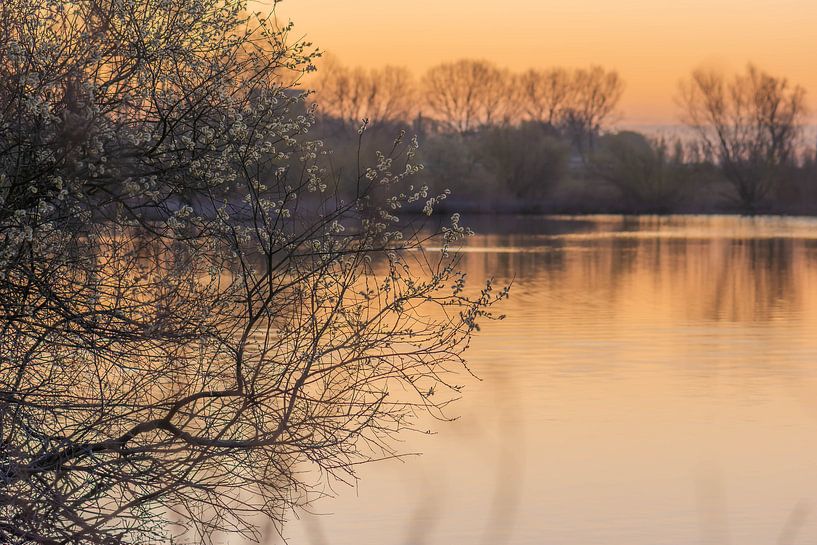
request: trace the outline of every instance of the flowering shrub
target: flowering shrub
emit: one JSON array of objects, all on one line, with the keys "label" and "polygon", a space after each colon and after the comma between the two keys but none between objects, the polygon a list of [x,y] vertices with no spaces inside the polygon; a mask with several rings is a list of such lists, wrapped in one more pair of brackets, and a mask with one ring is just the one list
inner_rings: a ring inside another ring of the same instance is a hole
[{"label": "flowering shrub", "polygon": [[457,268],[456,243],[471,232],[455,217],[441,233],[442,251],[422,248],[430,233],[399,216],[403,206],[416,201],[427,215],[444,196],[414,184],[416,142],[401,137],[369,167],[359,166],[354,191],[341,194],[324,165],[327,152],[321,142],[307,138],[314,117],[297,85],[300,75],[313,69],[314,51],[308,43],[289,40],[291,25],[279,25],[273,16],[247,15],[244,1],[227,0],[6,0],[0,7],[0,465],[0,541],[7,543],[132,543],[192,528],[205,540],[217,529],[255,535],[259,512],[280,525],[289,509],[310,501],[324,477],[353,478],[356,464],[391,452],[390,436],[411,425],[418,411],[439,412],[459,389],[447,381],[450,372],[463,368],[462,352],[491,304],[508,294],[490,285],[468,291]]}]

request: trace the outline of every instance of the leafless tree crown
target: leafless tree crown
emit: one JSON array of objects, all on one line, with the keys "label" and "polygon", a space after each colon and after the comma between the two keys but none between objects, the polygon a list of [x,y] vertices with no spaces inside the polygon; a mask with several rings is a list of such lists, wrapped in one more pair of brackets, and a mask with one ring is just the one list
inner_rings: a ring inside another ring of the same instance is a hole
[{"label": "leafless tree crown", "polygon": [[793,160],[806,111],[804,89],[749,65],[744,73],[729,78],[720,72],[698,69],[680,86],[679,103],[683,109],[685,122],[696,131],[706,153],[718,162],[725,176],[735,189],[738,200],[747,210],[754,210],[772,191],[780,179],[782,167]]}]

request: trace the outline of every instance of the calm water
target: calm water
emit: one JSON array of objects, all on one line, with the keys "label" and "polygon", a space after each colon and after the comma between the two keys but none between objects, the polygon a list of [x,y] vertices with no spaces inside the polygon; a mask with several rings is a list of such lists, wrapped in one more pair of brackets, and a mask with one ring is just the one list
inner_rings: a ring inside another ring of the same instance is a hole
[{"label": "calm water", "polygon": [[406,436],[402,451],[422,451],[424,456],[367,466],[357,489],[338,486],[338,498],[316,504],[320,516],[306,515],[286,530],[293,545],[654,544],[736,544],[817,543],[817,220],[705,217],[641,218],[599,217],[593,218],[501,218],[487,221],[470,245],[465,262],[470,277],[515,278],[512,296],[503,309],[509,319],[485,328],[473,345],[469,360],[482,381],[470,380],[464,398],[455,406],[458,422],[433,425],[437,436]]}]

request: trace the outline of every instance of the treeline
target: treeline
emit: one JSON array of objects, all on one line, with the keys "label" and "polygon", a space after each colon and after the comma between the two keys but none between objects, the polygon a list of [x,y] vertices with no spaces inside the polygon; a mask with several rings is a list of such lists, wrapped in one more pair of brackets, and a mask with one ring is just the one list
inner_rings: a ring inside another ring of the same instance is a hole
[{"label": "treeline", "polygon": [[395,135],[402,131],[419,136],[424,170],[418,179],[435,193],[449,187],[453,193],[448,206],[462,210],[578,213],[719,212],[817,214],[817,160],[801,136],[806,113],[804,89],[749,65],[743,73],[731,75],[697,69],[679,87],[677,97],[690,138],[669,140],[612,128],[625,83],[615,71],[599,68],[551,68],[514,73],[482,60],[463,60],[437,65],[417,79],[406,68],[391,67],[369,70],[346,67],[335,61],[326,63],[313,84],[319,115],[319,132],[334,151],[333,167],[342,184],[353,182],[358,154],[356,132],[365,118],[369,121],[360,152],[365,156],[389,147]]},{"label": "treeline", "polygon": [[618,73],[596,66],[585,69],[550,68],[517,74],[482,60],[461,60],[432,67],[418,80],[407,68],[391,66],[377,69],[348,68],[331,59],[324,64],[314,85],[316,100],[323,115],[357,126],[364,117],[374,125],[389,123],[412,123],[424,132],[466,134],[495,127],[516,125],[528,122],[547,125],[575,137],[577,145],[585,145],[584,140],[601,130],[613,114],[623,93],[624,84]]}]

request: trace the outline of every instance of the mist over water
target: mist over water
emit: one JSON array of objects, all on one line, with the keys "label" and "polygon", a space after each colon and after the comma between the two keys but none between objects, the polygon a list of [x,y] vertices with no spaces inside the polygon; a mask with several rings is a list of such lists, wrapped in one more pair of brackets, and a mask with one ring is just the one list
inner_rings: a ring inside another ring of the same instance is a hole
[{"label": "mist over water", "polygon": [[364,466],[358,488],[337,487],[339,498],[320,501],[313,507],[320,516],[306,515],[286,528],[292,543],[346,545],[587,544],[591,543],[668,544],[735,544],[808,543],[817,540],[817,252],[817,219],[678,217],[513,218],[484,221],[464,257],[468,277],[514,279],[511,299],[503,307],[507,320],[487,325],[473,344],[469,362],[482,381],[461,377],[467,391],[451,412],[461,417],[454,423],[422,422],[438,435],[404,434],[401,450],[424,455]]},{"label": "mist over water", "polygon": [[[618,130],[631,131],[635,131],[645,135],[650,138],[661,139],[671,142],[679,141],[685,144],[695,143],[697,136],[694,130],[683,124],[648,124],[624,121],[616,125]],[[799,154],[814,154],[817,143],[817,125],[810,123],[803,126],[801,134],[798,141],[797,150]]]}]

